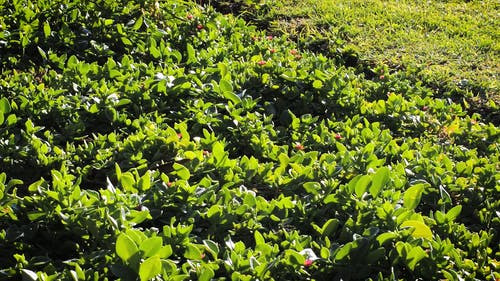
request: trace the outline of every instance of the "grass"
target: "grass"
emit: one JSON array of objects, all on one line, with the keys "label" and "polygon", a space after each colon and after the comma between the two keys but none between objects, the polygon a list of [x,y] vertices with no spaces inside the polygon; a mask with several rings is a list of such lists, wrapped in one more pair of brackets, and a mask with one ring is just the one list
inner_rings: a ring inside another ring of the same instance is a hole
[{"label": "grass", "polygon": [[414,0],[410,1],[356,0],[331,1],[327,0],[268,0],[269,11],[268,16],[272,21],[271,26],[272,30],[285,33],[307,45],[313,42],[324,42],[313,46],[317,50],[332,54],[354,54],[359,61],[367,65],[387,65],[391,69],[406,69],[438,93],[451,95],[458,92],[470,97],[473,102],[486,104],[490,109],[498,109],[499,102],[500,48],[500,2],[495,0],[477,1],[430,1]]}]

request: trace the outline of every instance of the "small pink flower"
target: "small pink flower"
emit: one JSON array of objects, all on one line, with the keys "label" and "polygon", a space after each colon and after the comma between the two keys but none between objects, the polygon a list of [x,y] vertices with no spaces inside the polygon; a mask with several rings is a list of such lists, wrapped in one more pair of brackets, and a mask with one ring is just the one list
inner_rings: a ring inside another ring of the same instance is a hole
[{"label": "small pink flower", "polygon": [[203,150],[203,156],[209,156],[210,154],[210,152],[206,150]]},{"label": "small pink flower", "polygon": [[177,133],[177,136],[180,140],[182,138],[182,134],[181,133]]},{"label": "small pink flower", "polygon": [[268,35],[267,38],[268,40],[272,40],[273,38],[273,36],[272,35]]},{"label": "small pink flower", "polygon": [[203,29],[205,27],[201,24],[198,24],[196,28],[199,30]]},{"label": "small pink flower", "polygon": [[169,188],[173,186],[173,183],[169,181],[169,183],[168,181],[166,185],[168,186],[166,187],[170,187]]},{"label": "small pink flower", "polygon": [[263,60],[256,63],[261,66],[262,66],[266,64],[267,62]]},{"label": "small pink flower", "polygon": [[304,146],[302,144],[298,143],[294,146],[295,148],[295,149],[300,151],[304,150]]},{"label": "small pink flower", "polygon": [[429,108],[429,106],[425,105],[427,106],[423,106],[422,109],[423,111],[427,111]]},{"label": "small pink flower", "polygon": [[339,140],[343,138],[342,137],[341,135],[337,133],[335,136],[335,139]]},{"label": "small pink flower", "polygon": [[290,50],[290,54],[293,55],[297,55],[298,53],[299,52],[295,49],[291,49],[293,50]]},{"label": "small pink flower", "polygon": [[272,48],[269,50],[271,53],[276,53],[276,49]]},{"label": "small pink flower", "polygon": [[307,259],[305,260],[303,265],[307,268],[311,266],[313,263],[314,262],[310,259]]},{"label": "small pink flower", "polygon": [[188,14],[186,17],[188,18],[186,19],[192,20],[193,19],[193,15],[192,14]]},{"label": "small pink flower", "polygon": [[384,80],[385,78],[385,76],[384,75],[380,75],[379,78],[380,80]]}]

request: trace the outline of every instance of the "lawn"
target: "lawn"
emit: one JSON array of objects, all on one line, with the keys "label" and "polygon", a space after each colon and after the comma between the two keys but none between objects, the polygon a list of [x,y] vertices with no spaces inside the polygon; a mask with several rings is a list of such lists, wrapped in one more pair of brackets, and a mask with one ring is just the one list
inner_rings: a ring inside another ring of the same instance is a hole
[{"label": "lawn", "polygon": [[393,70],[404,69],[416,75],[419,80],[432,87],[437,93],[450,96],[457,95],[466,95],[477,103],[493,103],[488,106],[492,110],[498,110],[499,101],[500,47],[500,4],[496,0],[478,1],[430,1],[414,0],[390,1],[372,0],[368,1],[354,0],[339,1],[307,0],[301,1],[291,0],[277,1],[269,0],[264,2],[269,9],[267,13],[272,30],[285,34],[307,46],[311,47],[317,51],[336,56],[354,53],[361,63],[371,66],[384,64]]}]

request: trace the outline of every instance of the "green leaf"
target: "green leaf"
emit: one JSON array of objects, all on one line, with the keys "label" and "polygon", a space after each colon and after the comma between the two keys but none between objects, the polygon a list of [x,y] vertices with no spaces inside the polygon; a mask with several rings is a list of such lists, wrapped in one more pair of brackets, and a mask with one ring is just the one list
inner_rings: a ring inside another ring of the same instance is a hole
[{"label": "green leaf", "polygon": [[223,160],[225,158],[226,154],[224,151],[224,145],[220,142],[215,142],[212,146],[212,153],[215,159],[217,164],[220,164]]},{"label": "green leaf", "polygon": [[121,233],[118,237],[116,243],[116,252],[119,257],[128,264],[129,261],[139,250],[137,246],[134,242],[129,236],[124,233]]},{"label": "green leaf", "polygon": [[346,244],[339,249],[335,256],[335,260],[338,261],[342,260],[349,255],[350,251],[351,251],[352,247],[353,246],[351,242],[350,242]]},{"label": "green leaf", "polygon": [[43,31],[44,31],[44,35],[46,38],[50,36],[51,32],[51,28],[48,22],[44,22]]},{"label": "green leaf", "polygon": [[189,43],[188,43],[186,47],[187,55],[187,62],[185,63],[189,64],[193,62],[196,62],[196,55],[194,47]]},{"label": "green leaf", "polygon": [[151,185],[151,180],[150,171],[147,171],[139,180],[139,181],[138,185],[140,190],[145,191],[150,189]]},{"label": "green leaf", "polygon": [[133,175],[129,172],[126,172],[121,175],[120,182],[125,191],[134,191],[135,189],[134,187],[135,183],[135,179]]},{"label": "green leaf", "polygon": [[203,266],[201,270],[201,273],[198,279],[200,281],[208,281],[212,280],[212,279],[215,275],[214,271],[209,267],[207,266]]},{"label": "green leaf", "polygon": [[355,188],[355,192],[358,197],[361,197],[365,192],[367,188],[371,181],[371,176],[369,175],[363,175],[356,183]]},{"label": "green leaf", "polygon": [[139,249],[143,252],[143,257],[150,257],[156,254],[160,251],[161,248],[163,243],[163,239],[160,237],[151,237],[142,242]]},{"label": "green leaf", "polygon": [[422,184],[418,184],[409,188],[405,191],[403,199],[403,206],[409,209],[415,209],[418,205],[420,202],[422,194],[424,189],[424,185]]},{"label": "green leaf", "polygon": [[223,79],[221,79],[219,83],[219,87],[223,96],[234,103],[235,104],[237,104],[241,102],[241,99],[235,93],[234,95],[233,87],[230,81]]},{"label": "green leaf", "polygon": [[211,218],[217,215],[218,218],[222,213],[222,207],[219,205],[212,205],[207,212],[207,217],[210,218]]},{"label": "green leaf", "polygon": [[321,187],[320,183],[316,182],[307,182],[303,184],[303,189],[304,187],[305,191],[311,194],[316,195],[320,193]]},{"label": "green leaf", "polygon": [[223,79],[221,79],[219,83],[219,88],[220,86],[221,91],[233,92],[233,88],[230,82],[230,81]]},{"label": "green leaf", "polygon": [[118,163],[115,162],[115,170],[116,176],[118,181],[121,181],[121,178],[122,174],[120,166],[119,167]]},{"label": "green leaf", "polygon": [[315,80],[312,85],[315,89],[321,89],[323,87],[323,83],[319,80]]},{"label": "green leaf", "polygon": [[211,253],[214,259],[217,259],[219,251],[220,251],[217,243],[211,240],[205,239],[204,241],[203,239],[203,244],[204,244],[207,251]]},{"label": "green leaf", "polygon": [[399,236],[396,233],[392,232],[381,233],[377,238],[377,242],[378,240],[379,245],[384,245],[384,244],[393,240]]},{"label": "green leaf", "polygon": [[141,281],[151,280],[152,279],[157,275],[161,273],[162,268],[162,264],[160,258],[157,256],[153,256],[149,258],[142,262],[139,268],[139,276]]},{"label": "green leaf", "polygon": [[408,267],[412,270],[414,270],[418,262],[427,256],[426,252],[419,246],[414,246],[407,255],[407,257],[406,258]]},{"label": "green leaf", "polygon": [[171,246],[172,245],[165,245],[161,247],[157,254],[160,258],[165,259],[169,257],[173,254],[173,250]]},{"label": "green leaf", "polygon": [[136,31],[140,29],[143,24],[143,18],[142,16],[138,18],[135,22],[132,28],[132,29]]},{"label": "green leaf", "polygon": [[189,170],[184,166],[183,165],[178,163],[174,163],[173,165],[173,169],[174,169],[176,175],[180,177],[180,178],[184,180],[188,180],[189,179],[191,175]]},{"label": "green leaf", "polygon": [[256,245],[264,244],[266,243],[264,238],[262,234],[257,230],[255,230],[254,234],[255,242],[256,240]]},{"label": "green leaf", "polygon": [[2,125],[4,121],[4,114],[0,112],[0,125]]},{"label": "green leaf", "polygon": [[446,214],[446,218],[448,222],[452,222],[453,221],[460,215],[462,208],[462,206],[460,205],[458,205],[449,210]]},{"label": "green leaf", "polygon": [[324,236],[328,236],[334,232],[338,227],[340,225],[340,221],[338,219],[334,218],[333,219],[329,219],[323,226],[321,230],[322,232],[321,234],[324,238]]},{"label": "green leaf", "polygon": [[390,178],[390,172],[389,168],[385,167],[381,167],[372,177],[372,183],[369,189],[369,191],[373,198],[376,198],[381,189],[386,185]]},{"label": "green leaf", "polygon": [[289,249],[285,251],[285,255],[287,258],[288,263],[291,265],[303,265],[304,262],[306,258],[302,255],[294,250]]},{"label": "green leaf", "polygon": [[192,244],[188,244],[184,254],[184,257],[188,259],[195,260],[199,260],[202,258],[202,254],[198,247]]},{"label": "green leaf", "polygon": [[7,126],[11,126],[17,123],[17,116],[15,114],[11,114],[7,117],[6,124]]},{"label": "green leaf", "polygon": [[432,232],[430,228],[422,222],[415,220],[407,220],[400,225],[401,228],[410,227],[414,227],[415,229],[411,235],[414,237],[419,238],[425,238],[431,240],[432,238]]},{"label": "green leaf", "polygon": [[7,98],[4,97],[0,99],[0,114],[7,114],[11,111],[11,107],[10,103]]}]

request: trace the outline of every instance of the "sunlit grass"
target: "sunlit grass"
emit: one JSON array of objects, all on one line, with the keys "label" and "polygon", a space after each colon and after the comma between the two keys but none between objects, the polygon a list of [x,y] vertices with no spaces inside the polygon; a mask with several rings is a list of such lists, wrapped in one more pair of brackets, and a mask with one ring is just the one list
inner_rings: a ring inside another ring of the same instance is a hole
[{"label": "sunlit grass", "polygon": [[500,58],[500,2],[492,0],[482,1],[429,1],[415,0],[411,1],[353,0],[334,1],[330,0],[269,0],[272,4],[272,15],[275,19],[274,28],[287,33],[296,38],[327,38],[331,42],[330,47],[342,50],[354,50],[362,61],[372,64],[386,64],[393,68],[406,67],[418,68],[418,77],[442,92],[456,87],[472,91],[475,94],[484,94],[492,98],[498,97],[499,90]]}]

